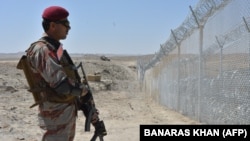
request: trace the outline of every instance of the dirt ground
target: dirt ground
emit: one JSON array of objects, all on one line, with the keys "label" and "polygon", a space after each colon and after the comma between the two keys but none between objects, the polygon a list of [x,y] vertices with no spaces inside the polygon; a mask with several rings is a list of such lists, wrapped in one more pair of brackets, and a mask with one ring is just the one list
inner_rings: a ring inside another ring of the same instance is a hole
[{"label": "dirt ground", "polygon": [[[104,121],[108,135],[104,137],[104,140],[109,141],[139,141],[139,130],[140,124],[199,124],[199,123],[156,103],[139,90],[139,84],[137,80],[137,76],[136,59],[139,57],[123,56],[116,56],[110,57],[110,61],[104,61],[99,58],[99,56],[83,55],[74,58],[75,63],[83,62],[85,70],[87,74],[96,74],[101,75],[101,82],[89,82],[92,90],[97,109],[100,111],[100,118]],[[16,69],[16,66],[18,59],[13,59],[0,58],[0,138],[1,141],[18,141],[22,140],[29,141],[40,141],[42,136],[40,129],[37,125],[37,107],[30,109],[29,107],[33,102],[32,94],[27,91],[28,87],[26,80],[22,71]],[[92,126],[90,132],[84,132],[84,126],[85,118],[79,110],[77,121],[75,141],[90,140],[93,134],[94,129]]]}]

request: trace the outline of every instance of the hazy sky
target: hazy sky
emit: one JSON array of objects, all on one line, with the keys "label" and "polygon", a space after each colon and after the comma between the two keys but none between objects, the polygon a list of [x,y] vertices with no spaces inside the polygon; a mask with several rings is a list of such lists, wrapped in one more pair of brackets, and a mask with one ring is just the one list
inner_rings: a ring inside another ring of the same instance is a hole
[{"label": "hazy sky", "polygon": [[1,20],[0,25],[1,53],[13,53],[25,51],[30,44],[40,38],[43,32],[41,24],[42,19],[41,16],[44,9],[49,6],[55,5],[65,7],[70,13],[68,19],[70,20],[72,29],[70,30],[66,40],[61,40],[65,48],[71,53],[90,53],[105,54],[109,53],[116,54],[151,54],[157,52],[162,44],[169,38],[172,29],[178,28],[190,13],[189,6],[195,7],[199,0],[73,0],[2,0],[0,7],[0,16]]}]

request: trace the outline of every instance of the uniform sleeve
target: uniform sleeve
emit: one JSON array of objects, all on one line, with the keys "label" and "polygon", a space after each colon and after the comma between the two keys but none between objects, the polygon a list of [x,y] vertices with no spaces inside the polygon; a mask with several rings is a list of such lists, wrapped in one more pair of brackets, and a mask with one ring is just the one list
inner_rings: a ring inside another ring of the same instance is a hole
[{"label": "uniform sleeve", "polygon": [[41,75],[51,88],[54,88],[54,90],[61,94],[65,94],[80,95],[82,91],[81,89],[73,85],[67,78],[67,76],[59,62],[56,55],[53,51],[49,50],[47,46],[46,45],[36,44],[33,49],[30,53],[30,60],[31,64],[37,72],[41,74]]}]

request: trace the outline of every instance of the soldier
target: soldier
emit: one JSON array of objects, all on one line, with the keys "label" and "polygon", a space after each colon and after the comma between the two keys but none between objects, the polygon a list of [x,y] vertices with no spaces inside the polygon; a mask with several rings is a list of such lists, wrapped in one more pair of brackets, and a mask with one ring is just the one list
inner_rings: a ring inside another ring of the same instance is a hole
[{"label": "soldier", "polygon": [[39,94],[39,99],[37,104],[39,108],[39,112],[38,117],[39,125],[44,132],[42,139],[42,141],[74,141],[76,122],[77,110],[76,97],[81,96],[86,96],[88,89],[85,87],[81,87],[68,77],[61,64],[60,65],[60,60],[63,54],[62,43],[61,45],[60,40],[66,39],[68,33],[70,29],[70,23],[67,18],[69,16],[69,12],[65,8],[58,6],[50,6],[43,11],[42,18],[43,18],[42,25],[45,33],[41,39],[31,44],[31,45],[26,51],[27,60],[30,67],[32,71],[35,75],[36,82],[39,82],[39,86],[37,89],[33,89],[33,92],[40,90]]}]

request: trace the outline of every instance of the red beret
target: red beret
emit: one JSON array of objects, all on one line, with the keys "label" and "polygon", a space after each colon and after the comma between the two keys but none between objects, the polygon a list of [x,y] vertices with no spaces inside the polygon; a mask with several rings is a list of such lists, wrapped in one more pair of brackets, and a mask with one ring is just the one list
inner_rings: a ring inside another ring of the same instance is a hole
[{"label": "red beret", "polygon": [[42,16],[43,19],[46,19],[52,21],[57,21],[62,19],[67,18],[67,17],[69,14],[69,12],[65,9],[63,7],[57,6],[51,6],[47,8],[46,8],[43,13]]}]

